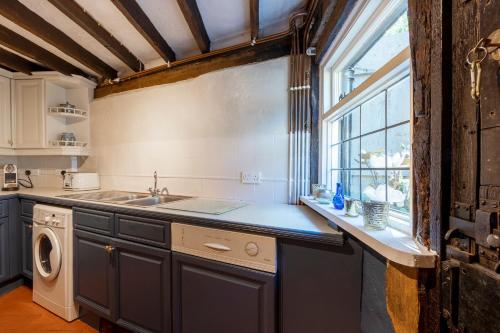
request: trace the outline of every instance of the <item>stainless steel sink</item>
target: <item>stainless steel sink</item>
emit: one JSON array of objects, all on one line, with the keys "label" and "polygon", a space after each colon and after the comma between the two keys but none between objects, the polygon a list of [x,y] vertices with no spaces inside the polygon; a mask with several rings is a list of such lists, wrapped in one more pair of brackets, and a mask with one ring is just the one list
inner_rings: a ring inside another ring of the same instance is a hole
[{"label": "stainless steel sink", "polygon": [[62,195],[57,197],[79,200],[83,200],[103,202],[112,203],[120,203],[126,201],[134,200],[149,197],[150,195],[145,193],[141,193],[121,191],[101,191],[103,192],[80,193],[76,194]]},{"label": "stainless steel sink", "polygon": [[123,202],[123,204],[137,206],[153,206],[166,203],[192,198],[187,196],[165,195],[159,195],[161,196],[150,197],[139,199]]},{"label": "stainless steel sink", "polygon": [[165,195],[161,195],[153,197],[149,194],[123,191],[101,191],[103,192],[80,193],[77,194],[61,195],[57,197],[79,200],[93,201],[100,202],[120,204],[148,207],[180,200],[191,198],[187,196]]}]

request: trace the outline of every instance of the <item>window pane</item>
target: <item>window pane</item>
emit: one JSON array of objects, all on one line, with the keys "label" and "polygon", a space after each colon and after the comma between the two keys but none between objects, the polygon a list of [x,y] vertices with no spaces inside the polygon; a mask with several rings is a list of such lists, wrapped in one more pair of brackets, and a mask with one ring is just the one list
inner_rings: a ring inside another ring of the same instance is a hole
[{"label": "window pane", "polygon": [[342,150],[341,154],[342,158],[342,168],[348,169],[357,168],[361,168],[359,163],[360,159],[360,138],[347,141],[342,144]]},{"label": "window pane", "polygon": [[386,197],[385,192],[386,192],[385,177],[385,170],[361,170],[361,182],[362,196],[362,200],[367,200],[386,201]]},{"label": "window pane", "polygon": [[340,142],[341,138],[340,121],[341,120],[337,120],[335,121],[330,123],[330,126],[331,144],[335,144],[339,142]]},{"label": "window pane", "polygon": [[406,121],[410,120],[410,84],[409,77],[407,77],[387,90],[387,125],[389,126]]},{"label": "window pane", "polygon": [[336,183],[341,182],[341,171],[339,170],[331,170],[331,182],[329,188],[333,191],[337,190],[336,189]]},{"label": "window pane", "polygon": [[361,134],[363,134],[377,130],[385,127],[385,90],[383,92],[374,97],[361,105]]},{"label": "window pane", "polygon": [[391,208],[407,215],[410,211],[410,201],[411,197],[410,184],[410,174],[409,170],[388,170],[388,200],[391,204]]},{"label": "window pane", "polygon": [[339,169],[341,166],[341,161],[340,150],[341,144],[337,144],[337,145],[331,147],[331,169]]},{"label": "window pane", "polygon": [[342,176],[342,180],[344,187],[345,195],[351,198],[357,199],[361,199],[360,192],[360,171],[358,170],[344,170]]},{"label": "window pane", "polygon": [[342,118],[342,129],[343,135],[341,139],[346,140],[360,135],[360,106],[351,111]]},{"label": "window pane", "polygon": [[360,58],[345,69],[343,73],[345,82],[344,89],[345,93],[349,93],[363,82],[375,72],[388,62],[388,60],[394,57],[409,45],[409,33],[407,12],[405,11],[402,15],[398,17],[392,25],[364,52]]},{"label": "window pane", "polygon": [[409,167],[410,165],[410,127],[409,122],[405,124],[401,125],[387,130],[387,163],[389,168],[394,167],[392,168]]},{"label": "window pane", "polygon": [[381,131],[365,136],[361,137],[361,168],[386,168],[385,153],[385,131]]}]

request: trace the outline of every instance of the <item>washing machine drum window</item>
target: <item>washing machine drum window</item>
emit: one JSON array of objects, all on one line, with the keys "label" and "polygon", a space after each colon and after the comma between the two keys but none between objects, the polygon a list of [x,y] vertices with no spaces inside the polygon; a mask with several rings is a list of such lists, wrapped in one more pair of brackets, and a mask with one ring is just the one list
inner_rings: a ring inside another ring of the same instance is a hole
[{"label": "washing machine drum window", "polygon": [[61,266],[62,260],[60,244],[56,236],[53,231],[45,227],[38,236],[35,242],[35,249],[34,255],[36,268],[38,273],[44,280],[49,281],[53,280],[58,276]]}]

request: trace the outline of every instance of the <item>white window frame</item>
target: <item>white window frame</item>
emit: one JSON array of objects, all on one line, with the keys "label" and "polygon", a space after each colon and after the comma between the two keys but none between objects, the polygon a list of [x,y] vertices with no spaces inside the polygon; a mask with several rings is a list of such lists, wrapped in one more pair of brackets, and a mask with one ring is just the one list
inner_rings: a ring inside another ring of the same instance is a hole
[{"label": "white window frame", "polygon": [[[395,16],[400,15],[406,7],[406,0],[361,0],[354,8],[349,17],[330,47],[320,65],[320,120],[319,124],[320,138],[320,151],[319,176],[322,184],[328,184],[330,173],[327,166],[330,155],[328,129],[328,122],[347,113],[362,102],[367,100],[389,87],[411,73],[410,51],[409,46],[403,50],[370,76],[343,99],[338,100],[341,90],[341,70],[362,54],[373,43],[373,39],[378,37],[382,31],[388,28],[394,21]],[[411,203],[409,216],[391,211],[390,220],[391,226],[407,233],[411,233],[412,204]],[[410,116],[410,129],[412,122],[412,116]],[[412,173],[412,169],[410,165],[410,180]],[[409,111],[413,113],[412,106]]]}]

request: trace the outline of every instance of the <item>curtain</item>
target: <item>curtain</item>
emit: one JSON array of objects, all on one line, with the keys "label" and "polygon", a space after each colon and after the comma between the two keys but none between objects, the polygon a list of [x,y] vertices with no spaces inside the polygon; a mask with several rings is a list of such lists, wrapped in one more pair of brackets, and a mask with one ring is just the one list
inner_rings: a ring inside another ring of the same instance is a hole
[{"label": "curtain", "polygon": [[310,84],[311,62],[310,57],[305,54],[305,46],[303,42],[301,30],[297,24],[293,23],[292,30],[292,40],[290,62],[289,105],[289,179],[288,200],[290,204],[299,204],[300,196],[309,195],[310,187],[310,150],[311,128]]}]

